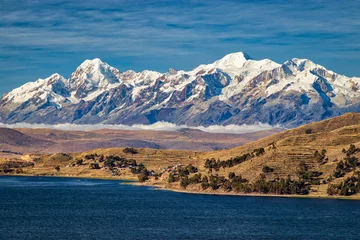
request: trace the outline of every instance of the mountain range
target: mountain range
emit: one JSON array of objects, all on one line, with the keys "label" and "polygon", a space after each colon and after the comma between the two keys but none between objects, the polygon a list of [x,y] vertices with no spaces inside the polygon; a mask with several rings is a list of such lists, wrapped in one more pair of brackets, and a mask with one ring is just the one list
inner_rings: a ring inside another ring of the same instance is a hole
[{"label": "mountain range", "polygon": [[5,94],[0,100],[0,121],[6,123],[15,123],[19,122],[57,124],[61,123],[94,124],[100,123],[107,124],[149,124],[160,121],[197,126],[240,124],[253,124],[258,122],[291,127],[340,115],[346,112],[360,112],[360,78],[343,76],[307,59],[292,59],[280,64],[268,59],[256,60],[242,52],[227,55],[211,64],[203,64],[190,71],[171,69],[164,73],[147,70],[137,72],[130,70],[122,72],[97,58],[84,61],[67,79],[56,73],[47,78],[28,83]]}]

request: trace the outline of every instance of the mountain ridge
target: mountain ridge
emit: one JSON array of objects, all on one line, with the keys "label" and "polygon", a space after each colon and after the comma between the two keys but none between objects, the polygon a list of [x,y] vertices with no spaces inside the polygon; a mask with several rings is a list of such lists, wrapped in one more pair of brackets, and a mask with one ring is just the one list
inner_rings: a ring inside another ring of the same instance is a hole
[{"label": "mountain ridge", "polygon": [[245,53],[239,52],[227,55],[211,64],[202,64],[190,71],[170,69],[166,74],[148,70],[137,72],[130,70],[122,72],[97,58],[84,61],[67,79],[56,73],[47,78],[28,83],[4,95],[0,101],[0,120],[6,123],[26,122],[31,123],[45,123],[49,124],[62,123],[94,124],[98,123],[115,124],[132,124],[136,123],[149,124],[159,121],[164,121],[191,126],[221,124],[252,124],[260,122],[291,127],[340,115],[350,111],[360,111],[360,78],[350,78],[336,73],[307,59],[292,59],[279,64],[269,59],[255,60]]}]

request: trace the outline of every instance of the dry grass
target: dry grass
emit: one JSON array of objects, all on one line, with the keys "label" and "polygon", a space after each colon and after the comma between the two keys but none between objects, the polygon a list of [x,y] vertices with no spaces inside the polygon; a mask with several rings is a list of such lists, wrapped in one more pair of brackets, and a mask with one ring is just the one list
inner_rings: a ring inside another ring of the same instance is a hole
[{"label": "dry grass", "polygon": [[[108,170],[90,170],[88,164],[85,160],[85,165],[74,167],[66,167],[70,163],[82,158],[87,154],[95,153],[106,155],[116,155],[130,159],[134,159],[139,163],[143,163],[149,169],[153,169],[157,171],[161,168],[181,163],[185,165],[192,164],[198,167],[200,172],[204,175],[208,175],[208,169],[205,169],[204,164],[205,159],[210,158],[225,160],[246,153],[252,152],[254,149],[263,147],[266,153],[231,168],[220,169],[218,174],[228,176],[228,172],[234,172],[238,175],[240,174],[245,178],[251,181],[255,180],[262,172],[263,166],[268,166],[274,169],[274,172],[266,174],[267,179],[271,180],[277,177],[282,177],[286,178],[289,175],[296,180],[299,162],[303,161],[309,166],[310,170],[322,172],[321,179],[327,179],[334,171],[338,162],[345,156],[341,151],[344,148],[348,148],[350,144],[354,144],[360,148],[360,114],[355,114],[351,113],[335,118],[278,133],[244,145],[230,149],[214,151],[201,152],[178,150],[160,150],[145,148],[138,148],[138,154],[125,154],[122,148],[112,148],[98,149],[80,153],[70,153],[71,159],[64,160],[57,155],[51,154],[37,154],[26,157],[33,160],[39,159],[34,168],[25,169],[25,174],[47,174],[89,177],[99,177],[103,178],[111,176]],[[322,184],[318,186],[312,186],[312,191],[309,196],[326,196],[327,184]],[[316,150],[320,151],[326,148],[326,156],[329,160],[326,164],[321,164],[313,157]],[[178,184],[167,185],[166,182],[167,173],[157,181],[151,180],[150,184],[165,186],[170,188],[179,189]],[[132,179],[136,178],[127,170],[122,170],[122,174],[119,178]],[[198,185],[189,186],[188,190],[193,191],[201,191]],[[343,180],[343,177],[335,180],[331,183],[337,183]],[[312,134],[306,134],[305,129],[312,129]],[[59,165],[61,169],[58,173],[54,167]],[[348,173],[345,177],[351,176],[353,173]],[[271,144],[275,144],[276,148],[274,149]]]}]

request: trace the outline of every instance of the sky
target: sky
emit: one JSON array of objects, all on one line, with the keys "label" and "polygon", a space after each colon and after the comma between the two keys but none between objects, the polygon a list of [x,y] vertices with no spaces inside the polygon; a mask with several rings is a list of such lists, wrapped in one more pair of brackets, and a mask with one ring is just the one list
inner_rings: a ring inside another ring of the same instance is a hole
[{"label": "sky", "polygon": [[281,64],[291,58],[307,58],[331,70],[351,77],[360,75],[360,0],[295,0],[291,1],[275,0],[271,1],[259,0],[217,1],[213,0],[167,1],[143,0],[89,0],[85,1],[43,0],[22,1],[12,0],[0,0],[0,95],[5,93],[27,82],[47,77],[56,72],[67,78],[86,59],[99,58],[122,71],[131,69],[137,71],[146,69],[164,72],[170,68],[190,70],[203,63],[211,63],[229,53],[242,51],[247,53],[254,59],[268,58]]}]

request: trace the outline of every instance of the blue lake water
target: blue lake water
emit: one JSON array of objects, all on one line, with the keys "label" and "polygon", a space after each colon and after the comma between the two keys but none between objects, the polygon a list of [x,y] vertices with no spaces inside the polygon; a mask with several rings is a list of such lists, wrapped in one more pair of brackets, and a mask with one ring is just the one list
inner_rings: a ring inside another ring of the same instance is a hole
[{"label": "blue lake water", "polygon": [[360,239],[360,201],[321,199],[307,199],[285,198],[197,195],[155,190],[151,188],[126,185],[119,181],[66,178],[34,177],[0,177],[0,239],[318,239]]}]

